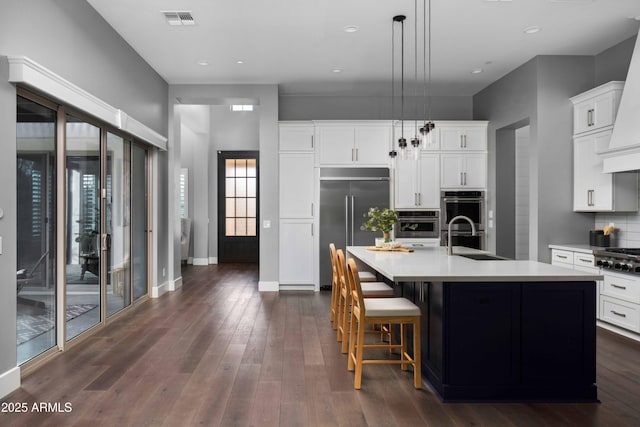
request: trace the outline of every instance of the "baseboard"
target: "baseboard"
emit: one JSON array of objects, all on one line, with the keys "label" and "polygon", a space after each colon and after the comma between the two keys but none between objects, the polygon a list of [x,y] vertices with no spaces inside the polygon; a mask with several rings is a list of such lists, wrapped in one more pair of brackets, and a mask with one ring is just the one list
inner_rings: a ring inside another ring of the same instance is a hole
[{"label": "baseboard", "polygon": [[218,264],[218,257],[209,257],[209,264],[214,264],[212,265]]},{"label": "baseboard", "polygon": [[164,282],[164,283],[157,286],[152,286],[151,291],[151,298],[157,298],[161,296],[169,291],[169,282]]},{"label": "baseboard", "polygon": [[0,398],[3,398],[17,389],[21,387],[21,380],[20,367],[16,367],[0,375]]},{"label": "baseboard", "polygon": [[259,281],[258,284],[258,291],[261,292],[277,292],[281,289],[280,288],[279,282],[275,281]]},{"label": "baseboard", "polygon": [[169,291],[174,291],[181,288],[182,286],[182,277],[180,276],[174,280],[169,282]]},{"label": "baseboard", "polygon": [[209,259],[207,258],[193,258],[193,265],[196,266],[205,266],[209,264]]},{"label": "baseboard", "polygon": [[297,285],[289,284],[280,284],[279,286],[279,290],[282,291],[315,291],[315,285],[311,284],[305,285],[295,284]]},{"label": "baseboard", "polygon": [[187,260],[187,264],[193,265],[193,257],[188,257]]},{"label": "baseboard", "polygon": [[636,341],[640,342],[640,335],[636,333],[632,332],[616,326],[599,320],[597,320],[596,325],[602,328],[612,332],[623,336]]}]

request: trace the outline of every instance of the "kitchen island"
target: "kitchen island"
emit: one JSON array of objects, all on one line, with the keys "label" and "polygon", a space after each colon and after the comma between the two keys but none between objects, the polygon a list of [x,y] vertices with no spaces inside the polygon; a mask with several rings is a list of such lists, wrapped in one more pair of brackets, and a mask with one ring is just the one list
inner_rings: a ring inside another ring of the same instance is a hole
[{"label": "kitchen island", "polygon": [[393,284],[396,295],[408,298],[421,307],[422,373],[444,401],[595,401],[598,395],[595,380],[596,353],[595,330],[595,283],[601,276],[533,261],[477,260],[465,258],[461,254],[479,254],[475,249],[455,248],[456,255],[448,256],[445,247],[416,248],[413,253],[369,251],[364,247],[347,247],[348,254],[386,277]]}]

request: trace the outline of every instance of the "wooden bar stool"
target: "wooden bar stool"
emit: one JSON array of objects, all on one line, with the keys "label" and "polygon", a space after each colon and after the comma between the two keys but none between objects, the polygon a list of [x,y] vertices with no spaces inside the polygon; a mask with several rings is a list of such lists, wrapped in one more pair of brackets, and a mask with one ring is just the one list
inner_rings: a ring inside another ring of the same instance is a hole
[{"label": "wooden bar stool", "polygon": [[[347,330],[349,323],[349,314],[352,303],[352,299],[345,271],[345,260],[343,251],[340,248],[336,253],[336,261],[338,277],[339,289],[336,314],[337,318],[337,340],[342,342],[341,351],[346,354],[348,349],[348,334]],[[388,298],[393,297],[393,289],[384,282],[362,282],[361,287],[364,298]],[[380,334],[380,331],[375,332]]]},{"label": "wooden bar stool", "polygon": [[[337,329],[336,315],[339,298],[340,286],[338,277],[338,273],[336,253],[336,248],[334,243],[330,243],[329,245],[331,265],[332,265],[332,279],[331,292],[332,290],[331,303],[330,320],[333,324],[333,330]],[[360,271],[359,276],[361,282],[376,282],[377,280],[375,274],[367,271]]]},{"label": "wooden bar stool", "polygon": [[[347,278],[353,300],[349,338],[348,370],[355,370],[354,389],[360,389],[361,385],[363,364],[400,364],[402,370],[406,370],[408,365],[413,365],[414,381],[414,388],[421,388],[421,359],[420,336],[420,321],[421,315],[420,308],[405,298],[380,298],[376,299],[364,298],[361,284],[358,277],[357,265],[353,259],[349,259],[347,263]],[[400,344],[396,345],[392,343],[364,344],[365,324],[399,324],[401,329]],[[363,353],[366,348],[401,348],[401,359],[364,359]],[[406,328],[408,324],[413,325],[413,356],[407,353]]]}]

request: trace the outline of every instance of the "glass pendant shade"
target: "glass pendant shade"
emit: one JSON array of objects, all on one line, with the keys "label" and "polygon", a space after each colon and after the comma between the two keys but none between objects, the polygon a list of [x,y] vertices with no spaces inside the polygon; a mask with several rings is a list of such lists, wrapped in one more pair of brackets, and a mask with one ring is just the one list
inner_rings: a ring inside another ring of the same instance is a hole
[{"label": "glass pendant shade", "polygon": [[413,154],[414,159],[417,160],[419,159],[420,149],[420,140],[417,136],[413,138],[412,137],[411,142]]}]

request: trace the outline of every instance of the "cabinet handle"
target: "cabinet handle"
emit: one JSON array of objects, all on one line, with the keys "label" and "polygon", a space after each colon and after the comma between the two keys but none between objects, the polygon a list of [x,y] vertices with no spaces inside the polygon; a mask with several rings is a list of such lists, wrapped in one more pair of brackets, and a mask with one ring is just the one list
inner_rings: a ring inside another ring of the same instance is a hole
[{"label": "cabinet handle", "polygon": [[417,193],[414,193],[414,206],[418,206],[418,199],[417,195],[418,197]]},{"label": "cabinet handle", "polygon": [[467,148],[467,135],[465,135],[467,134],[463,135],[464,143],[464,148]]},{"label": "cabinet handle", "polygon": [[418,206],[422,205],[421,204],[421,193],[417,193],[418,202]]},{"label": "cabinet handle", "polygon": [[356,162],[360,160],[358,158],[359,156],[359,150],[357,147],[355,150],[355,158]]},{"label": "cabinet handle", "polygon": [[464,185],[466,186],[467,184],[467,173],[465,172],[463,172],[464,181],[463,184]]},{"label": "cabinet handle", "polygon": [[313,150],[314,146],[314,135],[311,135],[311,147]]},{"label": "cabinet handle", "polygon": [[311,217],[315,216],[314,215],[314,204],[312,201],[311,206]]},{"label": "cabinet handle", "polygon": [[314,225],[315,224],[311,223],[311,236],[314,236]]},{"label": "cabinet handle", "polygon": [[626,290],[627,288],[625,286],[617,285],[612,283],[611,286],[618,289]]},{"label": "cabinet handle", "polygon": [[355,160],[355,150],[356,149],[352,148],[352,162],[356,161]]},{"label": "cabinet handle", "polygon": [[588,263],[592,263],[592,260],[588,259],[578,258],[579,260],[580,261]]},{"label": "cabinet handle", "polygon": [[464,185],[463,182],[463,174],[464,173],[460,172],[460,185]]},{"label": "cabinet handle", "polygon": [[556,255],[557,258],[566,259],[567,259],[567,256],[561,255]]},{"label": "cabinet handle", "polygon": [[610,311],[610,312],[615,315],[621,317],[626,318],[626,314],[617,312],[613,310]]}]

